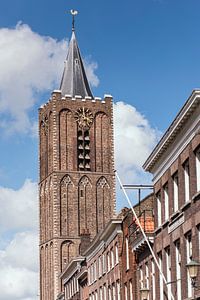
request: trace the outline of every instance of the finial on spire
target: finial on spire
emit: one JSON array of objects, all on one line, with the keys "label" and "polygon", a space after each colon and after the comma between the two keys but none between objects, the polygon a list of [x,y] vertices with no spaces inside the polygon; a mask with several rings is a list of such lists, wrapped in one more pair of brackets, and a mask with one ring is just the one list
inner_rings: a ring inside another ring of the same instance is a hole
[{"label": "finial on spire", "polygon": [[76,30],[75,29],[75,17],[78,13],[78,11],[76,10],[72,10],[74,9],[70,10],[70,12],[72,16],[72,31]]}]

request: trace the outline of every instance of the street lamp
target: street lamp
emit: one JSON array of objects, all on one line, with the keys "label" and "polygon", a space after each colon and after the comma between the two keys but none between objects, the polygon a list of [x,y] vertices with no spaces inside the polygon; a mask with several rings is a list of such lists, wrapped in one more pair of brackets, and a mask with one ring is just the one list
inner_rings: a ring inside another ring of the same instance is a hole
[{"label": "street lamp", "polygon": [[141,288],[140,291],[141,300],[147,300],[149,295],[149,289],[145,287],[143,288]]},{"label": "street lamp", "polygon": [[198,269],[200,265],[200,263],[196,261],[192,260],[187,264],[186,265],[187,269],[190,277],[191,278],[191,282],[193,293],[193,299],[195,299],[195,288],[198,288],[198,286],[196,286],[196,279],[198,271]]},{"label": "street lamp", "polygon": [[200,263],[196,261],[192,260],[187,264],[186,265],[187,269],[189,273],[190,279],[191,277],[192,286],[195,287],[196,279],[198,271],[198,269],[200,265]]}]

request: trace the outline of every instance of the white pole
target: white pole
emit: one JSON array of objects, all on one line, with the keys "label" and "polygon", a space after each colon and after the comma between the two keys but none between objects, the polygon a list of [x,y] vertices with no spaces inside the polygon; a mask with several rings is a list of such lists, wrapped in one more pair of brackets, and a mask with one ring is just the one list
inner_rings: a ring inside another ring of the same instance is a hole
[{"label": "white pole", "polygon": [[143,236],[144,237],[146,241],[153,258],[163,279],[163,280],[167,287],[169,293],[172,300],[176,300],[175,299],[173,295],[172,292],[167,283],[167,281],[164,275],[157,259],[155,255],[147,237],[143,229],[135,211],[127,194],[125,189],[124,188],[117,172],[118,171],[115,171],[117,179],[118,179],[120,186],[122,189],[127,200],[135,218],[139,226]]}]

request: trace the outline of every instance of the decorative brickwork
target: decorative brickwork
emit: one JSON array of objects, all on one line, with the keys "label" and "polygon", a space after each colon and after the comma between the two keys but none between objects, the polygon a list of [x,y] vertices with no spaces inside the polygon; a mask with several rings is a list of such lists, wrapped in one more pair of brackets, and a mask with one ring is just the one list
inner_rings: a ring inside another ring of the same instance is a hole
[{"label": "decorative brickwork", "polygon": [[[39,110],[40,151],[40,256],[41,300],[55,300],[57,296],[62,290],[62,285],[59,276],[63,269],[73,257],[79,255],[79,251],[81,235],[87,232],[92,239],[108,222],[114,213],[115,205],[114,180],[113,143],[113,126],[112,97],[106,97],[103,101],[62,97],[60,91],[55,91],[47,104]],[[83,125],[77,121],[77,111],[86,111],[88,110],[93,117],[91,122],[86,127],[82,127],[80,136],[80,127]],[[83,168],[79,167],[82,163]]]}]

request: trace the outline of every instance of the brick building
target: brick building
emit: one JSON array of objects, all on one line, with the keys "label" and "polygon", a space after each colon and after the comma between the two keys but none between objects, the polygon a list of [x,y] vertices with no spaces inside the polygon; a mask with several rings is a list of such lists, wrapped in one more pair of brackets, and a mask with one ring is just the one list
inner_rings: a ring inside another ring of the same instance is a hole
[{"label": "brick building", "polygon": [[[138,296],[139,291],[137,287],[137,278],[138,274],[137,267],[137,260],[136,251],[132,251],[130,240],[130,233],[133,233],[133,224],[138,233],[137,236],[139,239],[138,227],[134,220],[132,212],[129,208],[124,208],[118,216],[110,221],[104,229],[93,240],[81,257],[74,258],[61,274],[61,278],[63,282],[64,291],[57,300],[89,300],[136,300]],[[154,232],[152,215],[148,214],[153,208],[153,194],[141,201],[140,206],[137,204],[134,208],[141,221],[145,232]],[[149,227],[149,216],[151,216],[151,227]]]},{"label": "brick building", "polygon": [[113,148],[113,119],[112,96],[106,95],[103,100],[92,96],[75,35],[73,30],[61,82],[60,89],[53,92],[48,102],[39,109],[40,162],[40,180],[39,184],[40,210],[40,300],[55,300],[57,296],[63,289],[62,282],[59,276],[72,258],[80,255],[81,234],[88,232],[92,240],[98,232],[102,230],[114,215],[115,205]]},{"label": "brick building", "polygon": [[[167,281],[167,287],[164,283],[150,254],[141,260],[140,281],[140,285],[150,286],[150,300],[161,299],[159,300],[170,299],[170,290],[176,300],[191,299],[193,295],[190,276],[185,265],[191,260],[200,261],[200,157],[200,91],[195,89],[169,128],[144,164],[145,170],[153,173],[153,180],[155,195],[155,228],[153,248]],[[200,291],[195,289],[195,299],[200,299]],[[197,280],[198,285],[200,285],[200,271]],[[146,262],[146,269],[144,265]]]}]

